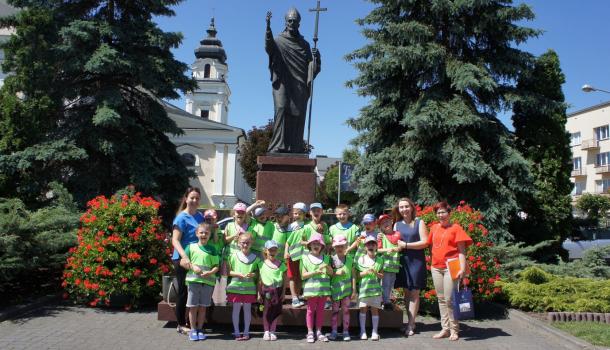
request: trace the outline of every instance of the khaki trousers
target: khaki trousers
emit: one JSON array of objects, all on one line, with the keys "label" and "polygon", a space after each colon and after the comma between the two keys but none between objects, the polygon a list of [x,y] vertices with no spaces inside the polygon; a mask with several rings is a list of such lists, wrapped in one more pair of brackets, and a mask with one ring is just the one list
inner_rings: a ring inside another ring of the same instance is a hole
[{"label": "khaki trousers", "polygon": [[459,325],[458,321],[454,319],[453,312],[452,297],[453,289],[457,287],[457,280],[453,281],[449,272],[446,268],[443,269],[439,269],[432,267],[431,272],[435,289],[437,294],[442,327],[443,331],[447,331],[453,334],[459,332]]}]

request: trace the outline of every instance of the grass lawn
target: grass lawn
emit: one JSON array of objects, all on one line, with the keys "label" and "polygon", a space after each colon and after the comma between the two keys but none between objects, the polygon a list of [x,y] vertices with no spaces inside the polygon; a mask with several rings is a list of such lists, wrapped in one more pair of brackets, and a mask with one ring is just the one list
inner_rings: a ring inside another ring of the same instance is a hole
[{"label": "grass lawn", "polygon": [[590,322],[552,322],[553,326],[582,339],[586,340],[592,344],[602,346],[610,346],[610,324]]}]

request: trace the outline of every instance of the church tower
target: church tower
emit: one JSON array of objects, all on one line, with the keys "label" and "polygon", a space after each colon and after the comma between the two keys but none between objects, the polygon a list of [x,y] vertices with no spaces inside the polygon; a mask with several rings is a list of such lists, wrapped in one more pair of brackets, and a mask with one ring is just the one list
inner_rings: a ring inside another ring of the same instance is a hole
[{"label": "church tower", "polygon": [[204,119],[221,123],[228,124],[229,99],[231,92],[227,83],[228,73],[228,67],[226,63],[226,54],[221,42],[216,36],[217,32],[213,17],[207,31],[208,36],[200,41],[200,46],[195,49],[196,60],[192,65],[192,76],[197,80],[197,87],[195,91],[186,95],[186,111]]}]

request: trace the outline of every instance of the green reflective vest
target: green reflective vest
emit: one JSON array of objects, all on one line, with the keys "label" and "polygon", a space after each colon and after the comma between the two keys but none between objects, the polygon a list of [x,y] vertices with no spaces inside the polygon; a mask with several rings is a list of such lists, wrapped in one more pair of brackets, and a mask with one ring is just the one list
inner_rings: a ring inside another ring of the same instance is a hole
[{"label": "green reflective vest", "polygon": [[[219,257],[206,252],[200,247],[198,243],[192,243],[187,246],[185,250],[189,259],[193,265],[197,265],[203,271],[209,271],[219,265]],[[216,283],[216,275],[210,275],[203,278],[192,270],[188,270],[186,277],[186,283],[203,283],[214,287]]]},{"label": "green reflective vest", "polygon": [[[364,298],[369,297],[378,296],[382,295],[381,280],[374,274],[368,274],[365,276],[359,278],[359,291],[358,289],[359,298]],[[373,266],[374,271],[379,272],[383,271],[383,258],[380,256],[376,256]],[[356,269],[360,272],[366,271],[372,267],[363,265],[363,260],[366,256],[362,256],[361,258],[357,260]]]},{"label": "green reflective vest", "polygon": [[291,228],[291,232],[287,240],[288,248],[288,252],[292,261],[301,260],[303,253],[303,246],[301,243],[304,239],[305,223],[301,223],[293,222],[290,227]]},{"label": "green reflective vest", "polygon": [[272,238],[274,227],[273,223],[271,221],[267,221],[264,225],[256,220],[254,220],[254,224],[252,225],[253,239],[252,249],[258,252],[262,252],[264,248],[265,243]]},{"label": "green reflective vest", "polygon": [[[352,285],[352,280],[353,260],[352,256],[346,255],[342,266],[338,268],[332,266],[335,273],[339,271],[343,274],[339,275],[334,275],[331,279],[331,296],[334,301],[338,301],[353,294]],[[330,261],[334,261],[335,257]]]},{"label": "green reflective vest", "polygon": [[273,268],[268,265],[265,261],[261,261],[259,269],[262,284],[267,287],[279,288],[284,286],[284,274],[287,270],[286,264],[282,261],[277,268]]},{"label": "green reflective vest", "polygon": [[[384,257],[384,261],[383,270],[385,272],[393,273],[397,273],[400,269],[400,265],[399,252],[386,252]],[[385,249],[391,248],[395,248],[398,246],[391,243],[387,238],[384,233],[382,240],[382,248]]]},{"label": "green reflective vest", "polygon": [[[331,237],[331,239],[338,235],[344,235],[346,238],[348,247],[352,245],[358,236],[360,230],[358,226],[350,222],[349,222],[344,226],[339,222],[336,223],[329,228],[329,232]],[[354,256],[354,251],[350,251],[349,255]]]},{"label": "green reflective vest", "polygon": [[[257,276],[248,278],[231,277],[226,290],[227,293],[238,294],[257,295]],[[236,252],[235,254],[230,255],[228,260],[230,271],[237,272],[244,275],[253,272],[258,272],[260,259],[257,257],[253,259],[251,263],[243,263],[238,257]]]},{"label": "green reflective vest", "polygon": [[[235,237],[226,247],[224,251],[224,255],[223,258],[228,261],[229,257],[236,252],[241,251],[237,244],[238,238],[239,237]],[[235,235],[239,232],[238,225],[234,221],[227,224],[225,228],[225,232],[224,237],[230,237]],[[251,219],[248,225],[247,232],[251,232],[254,238],[254,234],[252,230],[254,225],[253,219]]]},{"label": "green reflective vest", "polygon": [[[315,232],[317,232],[317,224],[311,221],[305,225],[303,235],[303,240],[308,241]],[[325,244],[325,248],[329,246],[332,242],[332,238],[330,237],[328,225],[323,221],[323,231],[321,234],[323,238]],[[303,249],[303,255],[310,253],[306,246]]]},{"label": "green reflective vest", "polygon": [[279,260],[284,261],[284,257],[285,245],[287,240],[290,233],[287,229],[283,229],[279,224],[275,223],[273,227],[274,227],[274,230],[272,236],[272,240],[274,240],[277,244],[278,242],[278,253],[275,257]]},{"label": "green reflective vest", "polygon": [[[318,274],[303,280],[303,294],[304,298],[322,296],[331,296],[331,291],[330,276],[325,272],[322,274]],[[322,261],[320,263],[316,264],[312,262],[309,253],[301,258],[301,275],[305,272],[311,272],[319,269],[324,266],[328,266],[330,264],[330,260],[327,255],[323,255]]]}]

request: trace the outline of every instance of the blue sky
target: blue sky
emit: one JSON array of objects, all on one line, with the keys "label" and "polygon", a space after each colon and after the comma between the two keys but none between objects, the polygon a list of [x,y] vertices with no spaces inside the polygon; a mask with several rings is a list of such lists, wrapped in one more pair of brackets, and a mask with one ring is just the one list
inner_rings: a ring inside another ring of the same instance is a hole
[{"label": "blue sky", "polygon": [[[229,114],[229,124],[248,130],[253,126],[264,125],[273,115],[273,104],[269,77],[267,56],[264,49],[265,15],[268,10],[273,11],[272,28],[275,35],[281,32],[284,26],[283,16],[290,6],[295,6],[302,14],[301,32],[310,43],[313,35],[314,14],[306,10],[316,6],[316,0],[187,0],[174,8],[176,16],[156,19],[161,28],[167,31],[178,31],[184,34],[183,44],[174,51],[176,59],[190,64],[195,61],[194,50],[206,33],[211,17],[215,17],[218,36],[222,41],[228,56],[229,73],[228,80],[232,93]],[[532,6],[536,14],[536,20],[523,24],[546,31],[541,35],[521,47],[537,55],[551,48],[558,52],[566,79],[563,90],[572,112],[610,99],[610,95],[602,93],[584,93],[579,88],[586,83],[610,91],[610,26],[607,21],[610,14],[610,0],[555,1],[543,0],[530,0],[525,2]],[[355,24],[355,19],[364,17],[372,8],[371,4],[363,0],[321,0],[321,6],[329,9],[320,15],[318,46],[322,56],[322,70],[315,83],[311,139],[315,154],[338,156],[356,133],[344,123],[348,118],[356,116],[360,108],[366,104],[366,99],[357,96],[355,90],[345,87],[345,82],[355,77],[358,72],[343,57],[348,53],[364,45],[365,41],[361,34],[361,28]],[[510,113],[501,117],[502,121],[510,127]],[[184,100],[171,101],[178,106],[184,109]]]}]

